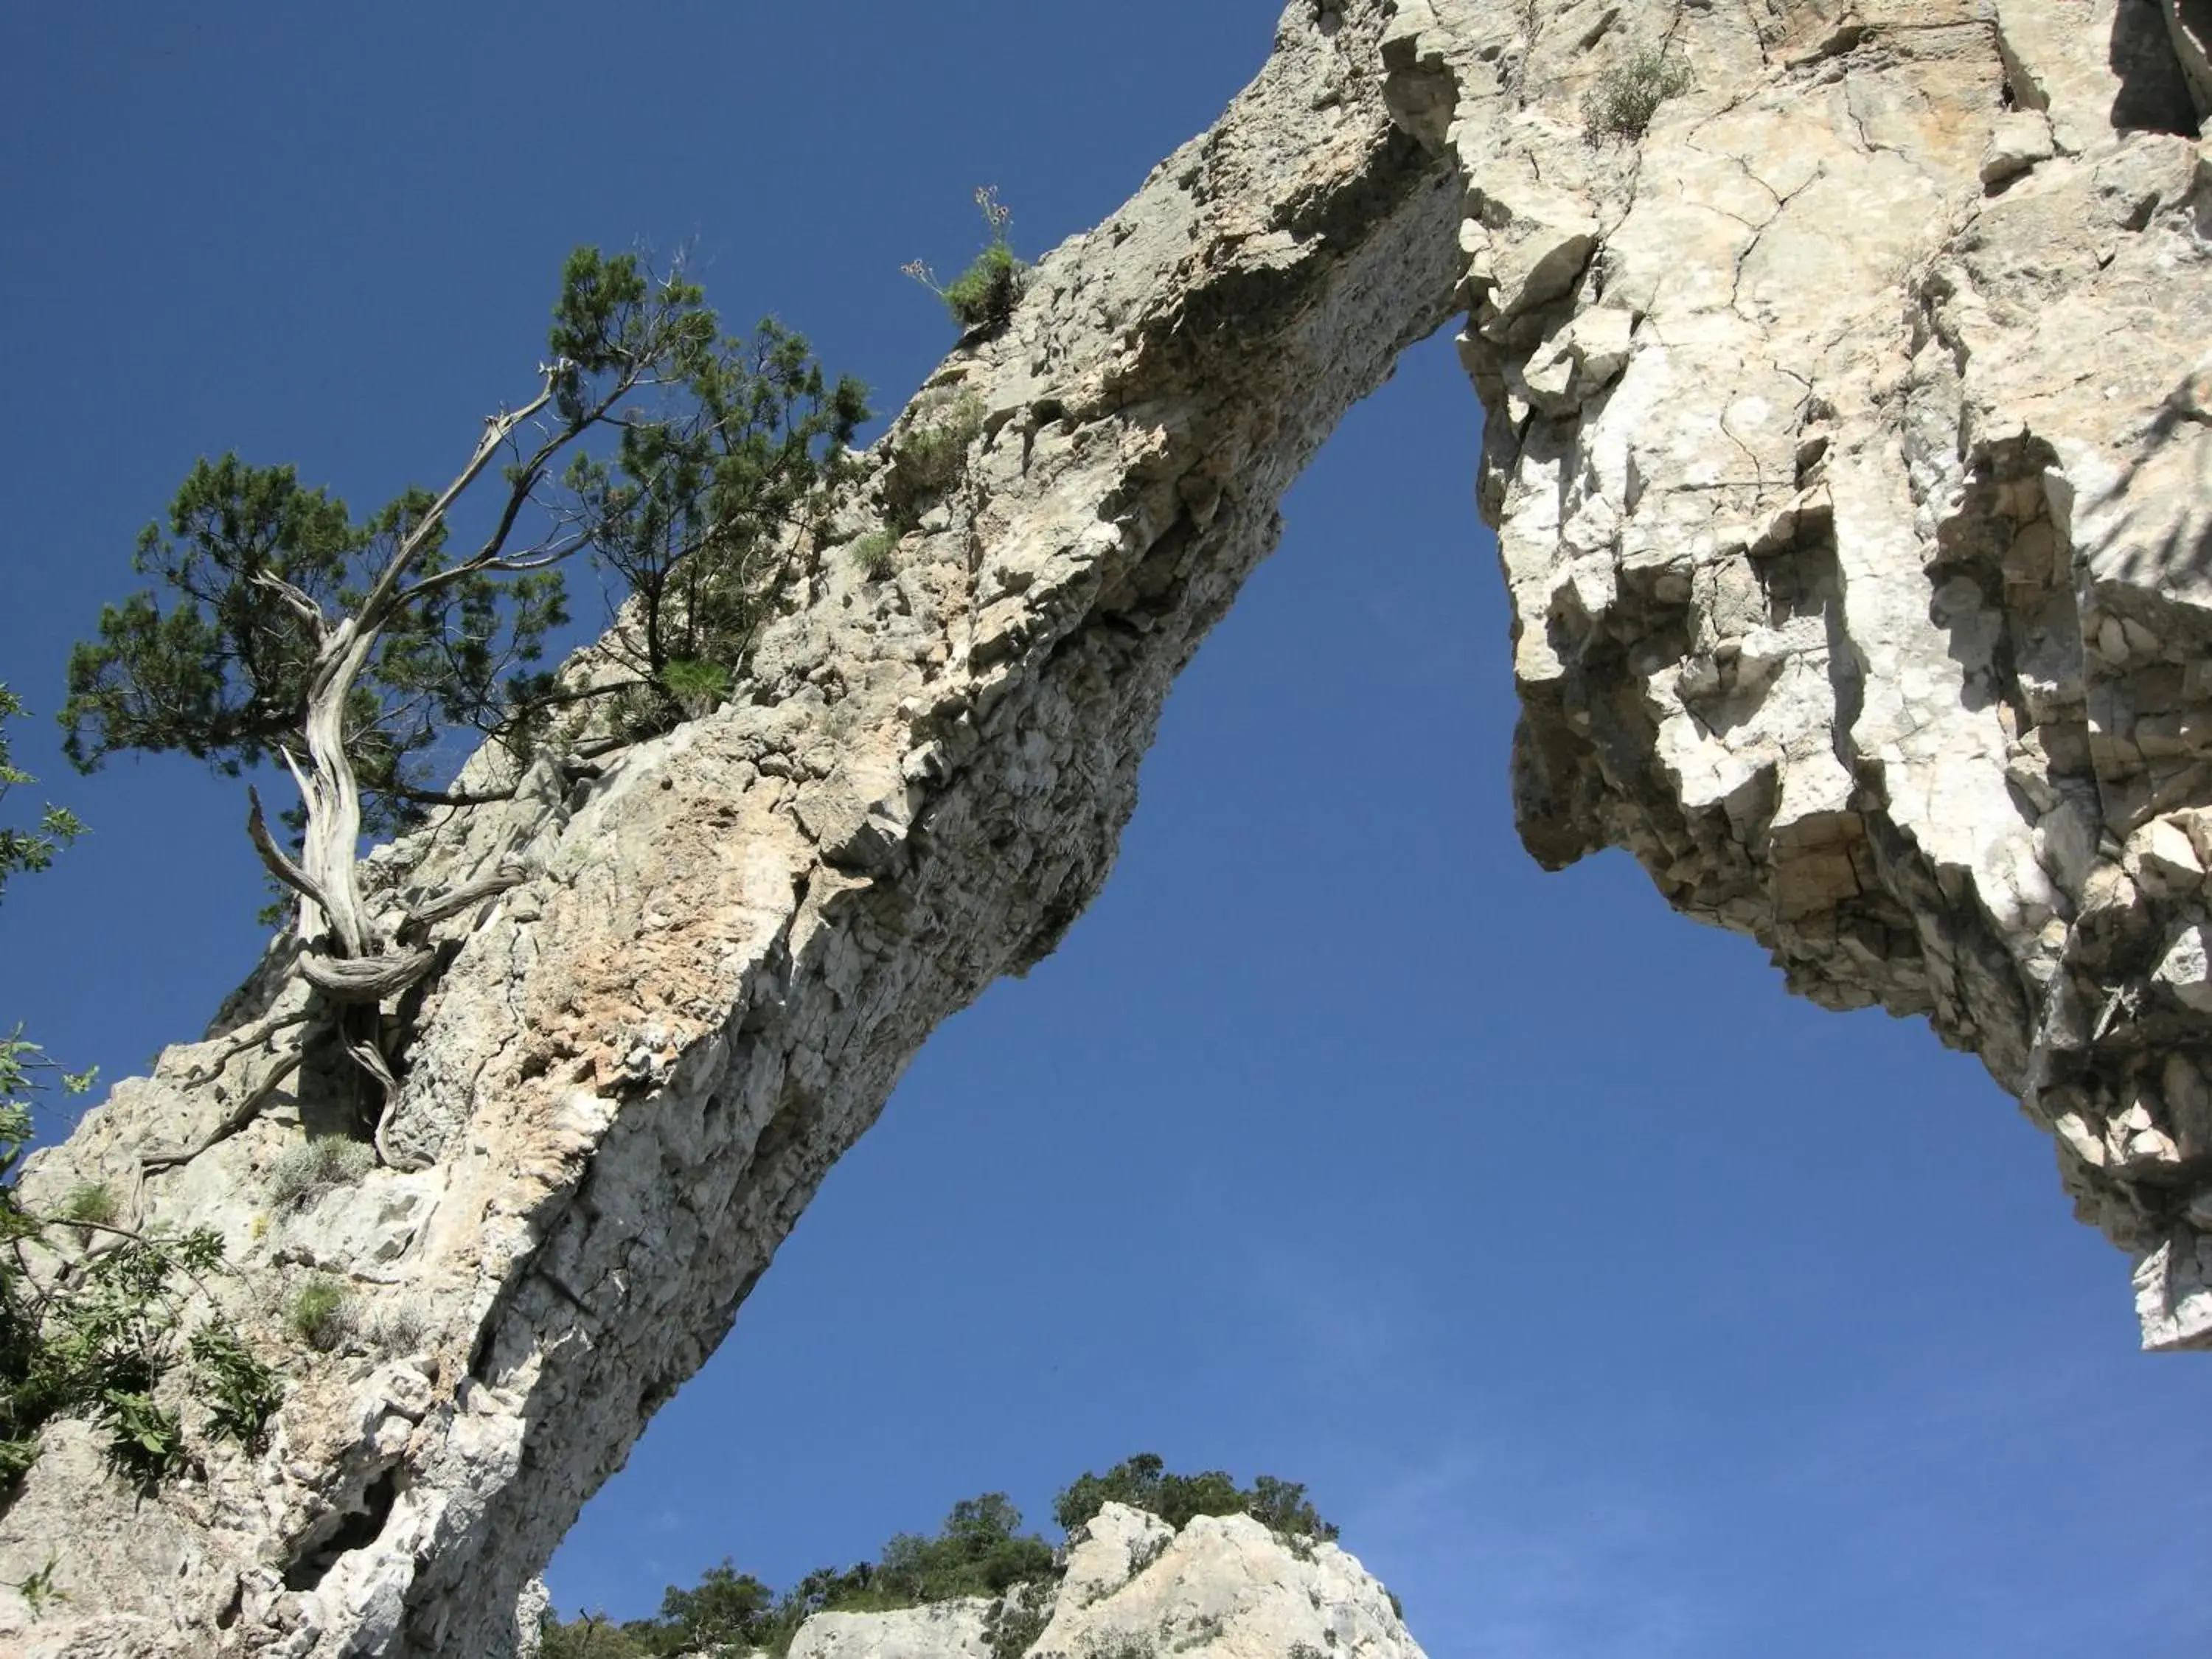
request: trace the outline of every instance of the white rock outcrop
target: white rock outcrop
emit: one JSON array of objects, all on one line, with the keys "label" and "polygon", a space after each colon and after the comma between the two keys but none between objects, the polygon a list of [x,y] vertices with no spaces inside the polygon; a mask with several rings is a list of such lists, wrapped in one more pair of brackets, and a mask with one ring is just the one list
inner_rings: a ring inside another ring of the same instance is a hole
[{"label": "white rock outcrop", "polygon": [[[1048,951],[1103,880],[1166,689],[1273,538],[1281,490],[1405,345],[1463,312],[1462,353],[1488,418],[1480,492],[1513,599],[1522,720],[1513,781],[1524,842],[1546,865],[1625,846],[1679,908],[1761,939],[1799,992],[1835,1007],[1881,1004],[1975,1051],[2049,1132],[2078,1212],[2132,1255],[2147,1343],[2212,1347],[2212,191],[2199,0],[1581,0],[1526,9],[1454,0],[1295,0],[1259,80],[1104,224],[1052,253],[1006,331],[963,344],[893,428],[728,705],[575,780],[540,766],[517,794],[380,853],[369,881],[392,909],[514,860],[528,882],[439,926],[435,981],[389,1014],[404,1070],[391,1127],[410,1163],[288,1207],[269,1196],[267,1172],[310,1129],[338,1127],[333,1056],[281,949],[202,1042],[171,1048],[26,1177],[34,1194],[105,1179],[137,1222],[220,1227],[241,1271],[219,1289],[293,1380],[265,1450],[221,1450],[151,1498],[118,1483],[66,1425],[0,1520],[0,1581],[55,1566],[46,1618],[0,1593],[0,1647],[46,1656],[495,1654],[512,1645],[515,1596],[653,1412],[710,1352],[829,1165],[864,1129],[933,1025]],[[884,521],[883,476],[913,428],[978,414],[962,478],[932,503],[879,580],[844,550]],[[1639,136],[1589,139],[1581,110],[1655,52],[1687,71]],[[357,1316],[332,1352],[290,1343],[273,1310],[307,1273],[343,1275]],[[1186,1553],[1242,1559],[1249,1539],[1226,1524],[1187,1530],[1138,1584]],[[1200,1618],[1170,1569],[1148,1610]]]},{"label": "white rock outcrop", "polygon": [[788,1659],[993,1659],[985,1626],[992,1602],[981,1600],[960,1600],[912,1608],[860,1613],[835,1612],[818,1613],[809,1619],[793,1638]]},{"label": "white rock outcrop", "polygon": [[1027,1652],[1036,1659],[1103,1659],[1103,1656],[1198,1655],[1204,1659],[1273,1659],[1305,1651],[1348,1659],[1423,1659],[1387,1590],[1336,1544],[1284,1540],[1248,1516],[1197,1516],[1177,1533],[1148,1515],[1110,1504],[1069,1540],[1067,1573],[1047,1626]]},{"label": "white rock outcrop", "polygon": [[[1277,1659],[1309,1651],[1336,1659],[1425,1659],[1383,1587],[1335,1544],[1284,1540],[1249,1516],[1198,1517],[1177,1531],[1151,1515],[1111,1504],[1068,1539],[1063,1579],[1036,1604],[1046,1622],[1018,1652],[1027,1659]],[[989,1601],[972,1599],[887,1613],[817,1614],[800,1627],[790,1659],[992,1659]]]}]

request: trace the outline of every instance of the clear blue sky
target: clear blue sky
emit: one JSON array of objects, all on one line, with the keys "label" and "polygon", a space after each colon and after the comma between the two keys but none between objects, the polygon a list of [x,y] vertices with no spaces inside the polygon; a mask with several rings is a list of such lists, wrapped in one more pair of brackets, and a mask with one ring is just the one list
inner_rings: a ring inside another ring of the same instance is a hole
[{"label": "clear blue sky", "polygon": [[[2069,1219],[2046,1146],[1971,1061],[1878,1013],[1838,1018],[1786,998],[1756,946],[1672,917],[1623,857],[1545,877],[1513,839],[1505,761],[1513,713],[1495,553],[1470,504],[1479,412],[1439,339],[1351,421],[1289,500],[1290,534],[1176,690],[1112,883],[1057,956],[948,1025],[921,1056],[875,1133],[835,1172],[712,1364],[661,1416],[554,1562],[556,1601],[635,1616],[724,1556],[775,1583],[935,1522],[954,1498],[1000,1487],[1041,1521],[1059,1484],[1133,1450],[1306,1480],[1438,1659],[2201,1658],[2212,1638],[2204,1363],[2136,1355],[2124,1260]],[[293,462],[362,507],[450,472],[491,407],[527,392],[559,258],[574,242],[691,244],[713,297],[738,321],[773,309],[894,407],[950,342],[943,316],[898,265],[957,266],[977,240],[969,191],[997,182],[1029,252],[1101,218],[1257,66],[1275,18],[1266,0],[802,5],[181,6],[132,0],[0,15],[0,143],[15,389],[0,407],[8,503],[0,678],[48,714],[68,645],[127,586],[130,541],[204,450]],[[0,1005],[67,1060],[122,1074],[198,1028],[253,957],[258,891],[237,786],[168,760],[70,778],[43,720],[17,752],[95,833],[7,900]]]}]

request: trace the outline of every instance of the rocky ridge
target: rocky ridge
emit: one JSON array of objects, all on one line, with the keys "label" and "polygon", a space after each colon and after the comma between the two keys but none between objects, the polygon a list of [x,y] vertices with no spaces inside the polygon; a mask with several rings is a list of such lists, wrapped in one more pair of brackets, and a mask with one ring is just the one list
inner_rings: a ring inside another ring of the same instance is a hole
[{"label": "rocky ridge", "polygon": [[[406,1066],[390,1130],[411,1164],[277,1204],[267,1173],[323,1113],[307,995],[280,947],[202,1042],[171,1048],[26,1177],[33,1188],[107,1180],[136,1221],[219,1226],[242,1267],[234,1313],[283,1352],[276,1300],[311,1272],[352,1286],[353,1336],[330,1353],[287,1352],[295,1384],[264,1454],[228,1453],[147,1501],[107,1475],[86,1431],[63,1425],[0,1525],[0,1579],[21,1582],[66,1536],[46,1618],[0,1596],[0,1638],[40,1655],[496,1653],[514,1639],[505,1610],[652,1413],[710,1352],[829,1165],[864,1129],[934,1023],[1048,951],[1103,881],[1167,686],[1273,539],[1280,491],[1405,345],[1464,312],[1462,352],[1487,417],[1480,487],[1516,615],[1516,808],[1526,844],[1547,866],[1626,846],[1680,909],[1759,938],[1805,995],[1920,1016],[1983,1060],[2052,1138],[2077,1209],[2134,1255],[2147,1343],[2212,1346],[2212,723],[2204,574],[2212,550],[2212,162],[2197,126],[2211,103],[2196,0],[1595,0],[1522,9],[1440,0],[1297,0],[1258,81],[1105,224],[1049,255],[1007,329],[963,343],[892,429],[730,703],[574,782],[542,766],[517,794],[380,853],[371,885],[392,911],[512,861],[530,880],[437,926],[438,977],[390,1016]],[[934,494],[882,580],[839,550],[879,525],[911,432],[973,422],[963,477]],[[1639,137],[1589,141],[1583,100],[1660,51],[1690,71]]]},{"label": "rocky ridge", "polygon": [[[1386,1589],[1336,1544],[1283,1539],[1247,1516],[1199,1516],[1177,1530],[1155,1516],[1110,1502],[1066,1540],[1063,1576],[1033,1599],[1013,1591],[1015,1602],[1037,1621],[1020,1652],[1032,1659],[1278,1659],[1310,1653],[1337,1659],[1424,1659]],[[994,1613],[1003,1604],[974,1597],[890,1612],[817,1613],[799,1628],[788,1659],[994,1659]]]}]

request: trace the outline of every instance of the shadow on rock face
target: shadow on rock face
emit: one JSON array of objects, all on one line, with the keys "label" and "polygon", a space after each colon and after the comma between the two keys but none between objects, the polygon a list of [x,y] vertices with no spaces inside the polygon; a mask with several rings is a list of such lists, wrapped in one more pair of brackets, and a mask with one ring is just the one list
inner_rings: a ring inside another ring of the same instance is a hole
[{"label": "shadow on rock face", "polygon": [[[2200,43],[2212,34],[2212,0],[2122,0],[2115,16],[2108,62],[2121,84],[2109,118],[2115,131],[2146,131],[2197,136],[2203,112],[2192,98],[2191,83],[2185,72],[2176,34],[2185,30]],[[2167,6],[2176,9],[2176,17],[2170,24]]]}]

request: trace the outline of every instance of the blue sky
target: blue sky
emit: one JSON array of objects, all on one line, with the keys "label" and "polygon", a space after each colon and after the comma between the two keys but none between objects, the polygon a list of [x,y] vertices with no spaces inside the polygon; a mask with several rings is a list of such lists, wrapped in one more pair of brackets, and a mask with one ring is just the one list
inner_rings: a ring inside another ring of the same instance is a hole
[{"label": "blue sky", "polygon": [[[1546,877],[1513,838],[1505,763],[1513,711],[1495,553],[1471,507],[1479,411],[1440,338],[1352,418],[1288,501],[1289,533],[1176,691],[1113,881],[1055,957],[950,1023],[918,1059],[876,1132],[834,1173],[709,1368],[664,1412],[554,1561],[556,1600],[632,1616],[725,1555],[775,1583],[934,1522],[956,1497],[1005,1488],[1040,1522],[1058,1485],[1132,1451],[1305,1480],[1438,1659],[1917,1659],[2201,1656],[2212,1635],[2201,1543],[2212,1514],[2201,1363],[2136,1354],[2123,1259],[2069,1219],[2046,1146],[1972,1061],[1876,1013],[1837,1018],[1788,999],[1756,946],[1674,918],[1621,856]],[[686,244],[733,322],[773,309],[894,408],[950,342],[943,316],[898,265],[957,266],[977,240],[969,190],[998,183],[1026,252],[1098,220],[1221,106],[1265,53],[1275,9],[1247,1],[835,6],[175,7],[134,2],[0,16],[0,132],[16,380],[0,412],[9,489],[0,678],[51,712],[68,646],[129,583],[130,541],[204,450],[293,462],[362,507],[452,470],[489,408],[526,392],[561,254],[576,242]],[[0,1004],[68,1061],[122,1074],[198,1028],[253,957],[258,890],[237,786],[168,759],[70,777],[45,720],[20,732],[17,756],[94,829],[55,871],[9,890]]]}]

